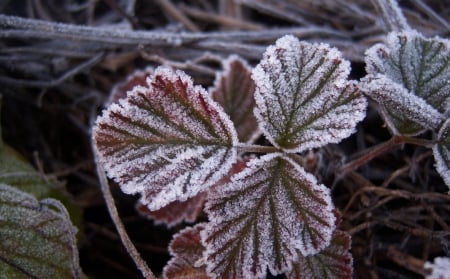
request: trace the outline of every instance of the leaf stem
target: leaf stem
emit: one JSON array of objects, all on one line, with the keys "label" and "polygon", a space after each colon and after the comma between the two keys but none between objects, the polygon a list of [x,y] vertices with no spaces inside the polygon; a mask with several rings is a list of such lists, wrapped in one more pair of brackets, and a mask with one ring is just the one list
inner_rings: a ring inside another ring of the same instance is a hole
[{"label": "leaf stem", "polygon": [[400,145],[407,143],[407,144],[411,144],[423,146],[430,148],[433,144],[433,141],[417,138],[399,135],[395,135],[389,140],[372,147],[364,151],[364,154],[357,158],[347,163],[342,166],[336,171],[341,177],[367,163],[376,157],[395,148]]},{"label": "leaf stem", "polygon": [[246,152],[253,153],[270,153],[281,152],[281,149],[278,148],[273,146],[266,146],[250,144],[241,143],[236,146],[236,147],[239,153],[241,152],[244,153],[248,153]]},{"label": "leaf stem", "polygon": [[141,272],[144,278],[152,279],[156,279],[155,275],[152,272],[140,255],[138,251],[130,239],[121,221],[111,192],[109,186],[105,172],[99,160],[98,156],[98,152],[93,144],[92,146],[95,161],[97,168],[97,172],[102,192],[105,199],[108,210],[111,217],[114,223],[119,234],[120,238],[128,253],[135,263],[138,268]]}]

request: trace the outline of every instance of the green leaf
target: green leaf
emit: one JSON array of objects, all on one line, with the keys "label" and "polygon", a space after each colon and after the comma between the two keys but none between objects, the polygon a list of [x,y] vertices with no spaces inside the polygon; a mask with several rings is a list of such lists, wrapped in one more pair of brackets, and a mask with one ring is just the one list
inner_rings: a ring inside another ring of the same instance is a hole
[{"label": "green leaf", "polygon": [[81,273],[78,260],[78,252],[75,239],[76,229],[71,223],[67,211],[61,203],[53,199],[45,199],[39,202],[31,195],[4,184],[0,184],[0,274],[6,278],[79,278]]},{"label": "green leaf", "polygon": [[350,69],[350,63],[342,58],[338,50],[325,44],[313,44],[305,42],[301,42],[295,37],[289,35],[278,39],[275,45],[268,47],[261,61],[253,71],[252,76],[256,84],[255,98],[256,102],[255,115],[264,134],[274,145],[290,152],[299,152],[309,149],[323,146],[329,143],[336,143],[352,134],[355,130],[356,124],[364,118],[367,103],[355,84],[347,80]]},{"label": "green leaf", "polygon": [[288,279],[343,279],[352,278],[353,266],[352,268],[353,260],[350,250],[351,244],[351,238],[349,234],[342,231],[336,230],[334,233],[330,244],[327,248],[316,254],[304,257],[300,255],[298,260],[296,260],[291,271],[286,274]]},{"label": "green leaf", "polygon": [[280,154],[269,154],[257,159],[252,159],[247,163],[248,167],[231,178],[231,182],[221,187],[214,188],[208,197],[206,208],[210,221],[206,226],[205,230],[201,232],[202,240],[206,248],[207,271],[215,278],[265,278],[267,267],[273,275],[278,274],[291,270],[293,262],[299,257],[298,251],[305,256],[314,254],[324,249],[329,245],[335,226],[335,218],[329,189],[318,183],[314,176],[306,172],[290,158]]},{"label": "green leaf", "polygon": [[413,135],[424,129],[438,129],[445,118],[440,112],[424,101],[421,97],[411,94],[401,85],[393,82],[384,75],[369,75],[364,78],[361,85],[370,97],[381,105],[379,108],[380,112],[393,134]]},{"label": "green leaf", "polygon": [[437,136],[438,143],[434,145],[433,150],[434,155],[436,162],[436,168],[439,173],[442,177],[447,186],[450,188],[450,119],[447,119],[445,123],[442,126]]},{"label": "green leaf", "polygon": [[[387,38],[386,43],[375,45],[366,52],[366,70],[369,76],[373,76],[382,75],[393,83],[402,87],[412,98],[417,97],[423,100],[423,102],[434,108],[434,110],[442,114],[449,110],[450,100],[450,83],[448,82],[450,78],[450,41],[439,38],[426,38],[415,31],[391,32]],[[386,106],[382,100],[375,100],[386,109],[387,113],[384,117],[388,123],[393,123],[394,127],[390,127],[394,134],[415,135],[420,133],[427,129],[436,129],[432,124],[425,125],[412,119],[410,114],[404,114],[401,107],[398,108]],[[362,89],[370,96],[376,87]],[[400,102],[407,99],[403,96],[398,96]]]},{"label": "green leaf", "polygon": [[49,183],[49,178],[47,178],[42,174],[36,171],[23,157],[10,147],[3,143],[4,144],[0,144],[0,183],[6,184],[14,186],[23,191],[33,194],[35,197],[40,198],[47,197],[50,192],[52,183]]},{"label": "green leaf", "polygon": [[123,191],[130,194],[141,193],[142,203],[147,205],[150,210],[156,210],[176,200],[184,201],[206,190],[224,176],[231,168],[236,159],[237,134],[232,122],[219,105],[212,100],[210,95],[201,86],[194,86],[192,81],[184,72],[159,67],[151,78],[147,78],[145,86],[139,85],[127,94],[126,98],[110,106],[96,122],[93,132],[94,141],[100,156],[100,160],[109,175],[119,183]]}]

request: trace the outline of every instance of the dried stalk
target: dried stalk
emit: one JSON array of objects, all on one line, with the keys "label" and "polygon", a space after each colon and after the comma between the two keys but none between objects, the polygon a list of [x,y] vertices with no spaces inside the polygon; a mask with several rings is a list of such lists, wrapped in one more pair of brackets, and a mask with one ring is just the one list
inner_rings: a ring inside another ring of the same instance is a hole
[{"label": "dried stalk", "polygon": [[92,149],[94,154],[94,158],[96,165],[97,173],[102,191],[104,196],[109,213],[114,223],[119,234],[121,240],[127,251],[144,277],[145,278],[156,279],[155,275],[152,272],[146,263],[142,258],[134,245],[128,235],[122,222],[120,218],[111,192],[109,186],[105,172],[99,160],[97,151],[94,145],[92,145]]},{"label": "dried stalk", "polygon": [[407,21],[402,12],[396,0],[372,0],[372,3],[381,14],[386,25],[389,31],[396,31],[407,30],[411,29],[407,22]]}]

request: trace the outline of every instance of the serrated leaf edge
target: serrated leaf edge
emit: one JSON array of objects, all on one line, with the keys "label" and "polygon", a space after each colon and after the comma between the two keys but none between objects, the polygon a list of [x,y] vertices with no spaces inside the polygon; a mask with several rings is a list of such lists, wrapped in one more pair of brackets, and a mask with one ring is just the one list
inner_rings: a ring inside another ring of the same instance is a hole
[{"label": "serrated leaf edge", "polygon": [[[443,179],[445,183],[449,188],[450,189],[450,170],[446,164],[444,159],[439,149],[439,143],[438,143],[433,146],[433,154],[436,162],[435,165],[436,169]],[[445,121],[440,130],[437,136],[438,141],[441,140],[444,135],[444,130],[446,130],[447,136],[450,136],[450,118]],[[446,148],[450,149],[450,146]],[[450,191],[448,192],[450,195]]]},{"label": "serrated leaf edge", "polygon": [[[328,193],[320,198],[324,198],[327,205],[323,211],[330,212],[330,224],[332,224],[330,230],[327,230],[327,234],[323,234],[324,244],[320,250],[310,249],[306,249],[303,244],[301,239],[295,239],[291,238],[290,240],[293,247],[291,256],[285,256],[288,261],[287,266],[282,270],[273,270],[271,265],[268,259],[259,259],[261,265],[263,265],[263,270],[259,273],[253,274],[253,277],[246,277],[244,273],[244,278],[264,278],[266,274],[266,268],[269,268],[270,272],[274,274],[280,274],[289,270],[292,269],[292,264],[299,258],[297,252],[299,252],[305,256],[312,255],[321,251],[329,245],[333,234],[336,228],[336,217],[333,213],[334,205],[331,199],[330,189],[324,185],[318,183],[316,177],[305,170],[285,153],[269,153],[259,158],[250,160],[247,164],[247,168],[233,176],[230,183],[243,179],[252,174],[253,171],[252,166],[258,166],[265,162],[269,162],[275,159],[280,158],[285,160],[294,167],[295,170],[300,172],[305,178],[316,186],[316,190]],[[210,221],[200,233],[202,242],[205,248],[204,259],[207,259],[209,254],[215,254],[213,247],[207,243],[209,237],[208,232],[212,229]],[[220,224],[224,219],[222,216],[210,211],[209,206],[212,200],[208,199],[205,208],[210,220]],[[213,271],[214,267],[207,264],[206,270],[208,275],[213,278],[218,277]],[[231,190],[231,188],[222,188],[224,191]],[[258,224],[258,226],[264,226],[264,224]]]},{"label": "serrated leaf edge", "polygon": [[[389,105],[399,108],[397,112],[410,117],[404,117],[424,127],[422,130],[410,135],[417,135],[423,132],[427,129],[437,129],[444,120],[444,116],[432,106],[420,97],[413,94],[407,90],[404,86],[393,81],[386,76],[381,74],[377,74],[375,75],[368,75],[362,79],[360,86],[361,90],[380,105],[381,113],[389,128],[393,134],[397,135],[401,134],[395,125],[392,121],[392,117],[383,103],[388,102],[393,102]],[[390,90],[385,90],[388,86]]]}]

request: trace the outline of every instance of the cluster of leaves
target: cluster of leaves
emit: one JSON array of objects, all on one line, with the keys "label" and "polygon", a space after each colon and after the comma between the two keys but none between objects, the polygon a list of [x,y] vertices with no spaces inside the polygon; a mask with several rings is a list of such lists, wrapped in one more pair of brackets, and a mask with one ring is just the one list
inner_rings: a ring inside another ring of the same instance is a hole
[{"label": "cluster of leaves", "polygon": [[[224,71],[217,74],[214,86],[208,90],[196,85],[185,73],[164,67],[146,69],[130,76],[126,82],[115,87],[107,108],[97,120],[93,132],[96,151],[109,176],[117,181],[125,193],[140,194],[141,198],[136,207],[145,216],[171,227],[184,221],[195,222],[203,207],[210,220],[185,229],[176,234],[169,248],[173,257],[164,270],[165,278],[264,278],[268,274],[284,274],[288,278],[350,278],[352,273],[351,239],[349,233],[339,230],[340,214],[333,204],[329,188],[305,169],[302,153],[332,143],[337,143],[354,132],[357,124],[364,118],[367,104],[364,93],[378,104],[379,110],[393,136],[416,138],[430,136],[428,142],[436,161],[436,169],[450,188],[450,41],[439,38],[426,38],[414,30],[390,33],[385,43],[375,45],[366,52],[366,76],[359,82],[348,80],[350,65],[337,50],[325,44],[301,42],[293,36],[284,36],[266,50],[260,63],[253,69],[241,58],[233,55],[223,62]],[[71,224],[67,211],[59,201],[49,198],[49,179],[36,171],[0,140],[0,235],[3,240],[0,245],[0,273],[14,278],[43,277],[50,274],[63,278],[79,278],[81,274],[75,240],[76,228]],[[431,279],[446,274],[447,259],[437,258],[434,264],[426,264],[432,271]],[[272,146],[254,145],[262,135]]]},{"label": "cluster of leaves", "polygon": [[[347,80],[350,70],[350,63],[342,58],[340,53],[327,45],[306,43],[288,35],[279,39],[276,44],[268,48],[261,61],[252,72],[246,63],[234,56],[224,62],[224,72],[218,75],[214,87],[208,92],[200,86],[194,86],[192,81],[186,74],[163,67],[157,68],[147,79],[128,92],[126,97],[112,104],[97,120],[93,134],[98,153],[109,176],[115,179],[127,194],[141,193],[140,204],[152,211],[156,211],[188,204],[200,194],[207,192],[206,210],[209,222],[180,234],[179,238],[185,238],[187,234],[196,234],[195,254],[200,256],[195,264],[205,263],[205,276],[221,278],[265,278],[268,269],[272,274],[284,273],[291,278],[298,278],[300,270],[310,270],[311,274],[348,277],[352,270],[348,235],[336,229],[337,220],[329,189],[301,166],[300,152],[340,141],[355,131],[356,124],[364,118],[367,102],[360,92],[356,82]],[[273,146],[260,146],[251,144],[262,133]],[[247,153],[261,151],[270,154],[246,158]],[[181,257],[177,251],[177,240],[173,241],[172,252]],[[165,274],[177,272],[168,267]],[[194,264],[184,257],[183,264]],[[176,269],[181,263],[174,263]]]}]

